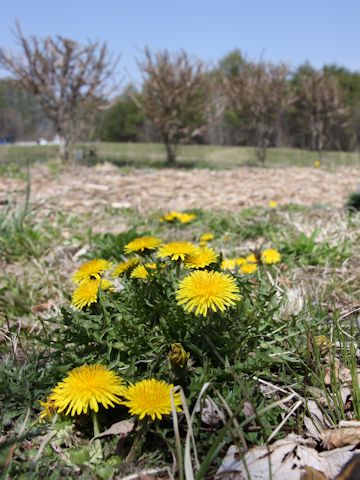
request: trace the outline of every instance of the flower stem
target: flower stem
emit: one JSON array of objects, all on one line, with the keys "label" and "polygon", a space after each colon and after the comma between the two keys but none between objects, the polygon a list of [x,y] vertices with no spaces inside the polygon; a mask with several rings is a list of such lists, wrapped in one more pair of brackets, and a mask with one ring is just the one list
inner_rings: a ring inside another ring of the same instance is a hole
[{"label": "flower stem", "polygon": [[101,289],[100,287],[98,292],[99,298],[99,302],[103,316],[103,325],[107,325],[108,323],[107,313],[106,308],[103,302],[103,295]]},{"label": "flower stem", "polygon": [[[100,433],[100,425],[99,418],[97,412],[96,412],[92,410],[92,415],[93,427],[94,437],[98,436]],[[102,446],[101,441],[100,439],[95,439],[94,443],[96,450],[96,456],[101,459],[103,458]]]}]

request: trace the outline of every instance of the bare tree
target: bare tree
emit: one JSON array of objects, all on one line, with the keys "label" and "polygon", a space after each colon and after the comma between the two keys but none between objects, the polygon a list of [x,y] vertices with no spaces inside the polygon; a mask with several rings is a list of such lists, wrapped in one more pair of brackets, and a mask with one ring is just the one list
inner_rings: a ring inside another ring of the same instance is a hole
[{"label": "bare tree", "polygon": [[202,128],[205,121],[204,114],[206,103],[206,78],[203,63],[197,60],[192,60],[184,50],[172,55],[166,50],[158,52],[153,56],[147,47],[144,52],[144,59],[138,63],[144,81],[142,94],[138,101],[148,119],[153,123],[160,134],[166,149],[168,165],[174,165],[176,160],[176,147],[181,140],[190,138],[195,129]]},{"label": "bare tree", "polygon": [[293,96],[290,90],[288,80],[289,70],[285,64],[277,66],[264,62],[257,63],[243,62],[236,71],[222,75],[222,85],[230,108],[236,113],[239,127],[252,136],[257,150],[257,158],[261,165],[265,163],[267,149],[277,130],[282,116],[294,100]]},{"label": "bare tree", "polygon": [[310,137],[310,142],[311,148],[318,151],[320,158],[328,141],[336,128],[338,136],[340,131],[347,123],[348,112],[343,100],[341,90],[335,77],[322,71],[317,71],[313,69],[308,69],[299,73],[297,80],[298,96],[297,106],[300,126],[304,133]]},{"label": "bare tree", "polygon": [[41,39],[34,36],[25,39],[19,24],[16,24],[15,37],[22,53],[17,55],[0,47],[0,66],[7,70],[16,78],[23,88],[37,96],[45,114],[53,122],[60,139],[60,156],[65,161],[69,159],[71,146],[87,130],[104,98],[109,92],[109,83],[117,63],[109,52],[106,43],[94,42],[83,46],[72,40],[59,36]]}]

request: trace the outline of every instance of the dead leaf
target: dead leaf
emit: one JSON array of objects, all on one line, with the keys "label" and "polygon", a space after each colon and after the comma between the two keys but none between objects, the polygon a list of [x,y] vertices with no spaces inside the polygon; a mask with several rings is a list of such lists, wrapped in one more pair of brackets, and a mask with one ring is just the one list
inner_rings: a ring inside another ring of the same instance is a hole
[{"label": "dead leaf", "polygon": [[337,380],[344,384],[351,384],[352,380],[352,378],[351,373],[349,369],[341,365],[339,361],[336,358],[334,367],[329,365],[326,367],[324,381],[327,386],[331,386],[332,381],[331,379],[334,375]]},{"label": "dead leaf", "polygon": [[[242,459],[238,449],[235,445],[230,447],[215,477],[224,480],[249,480],[273,478],[277,480],[300,480],[305,471],[305,466],[323,474],[327,478],[333,478],[338,475],[343,465],[348,462],[355,452],[359,453],[359,450],[354,450],[354,446],[349,446],[319,453],[316,449],[316,442],[311,439],[304,439],[303,437],[293,434],[289,434],[286,438],[282,439],[267,447],[263,446],[254,447],[247,452],[245,456],[245,463]],[[269,470],[269,454],[271,463],[271,478]]]},{"label": "dead leaf", "polygon": [[201,411],[201,418],[204,424],[214,427],[217,426],[221,423],[225,423],[226,419],[225,414],[208,395],[205,399],[204,406],[196,411]]},{"label": "dead leaf", "polygon": [[326,428],[330,426],[324,418],[323,414],[318,405],[316,401],[312,400],[307,400],[307,407],[309,414],[304,416],[304,424],[306,429],[306,433],[313,438],[320,439],[320,433]]},{"label": "dead leaf", "polygon": [[246,418],[253,416],[255,413],[253,406],[250,401],[246,401],[244,402],[243,411]]},{"label": "dead leaf", "polygon": [[335,480],[358,480],[360,477],[360,454],[355,454],[347,463],[342,469],[340,473],[336,478]]},{"label": "dead leaf", "polygon": [[339,422],[339,428],[344,428],[355,427],[360,428],[360,421],[356,420],[347,421],[343,420]]},{"label": "dead leaf", "polygon": [[122,438],[126,437],[127,435],[133,431],[135,424],[134,420],[123,420],[112,425],[110,428],[96,436],[91,440],[94,440],[109,435],[118,435]]},{"label": "dead leaf", "polygon": [[324,447],[329,450],[336,448],[342,447],[346,445],[355,445],[360,443],[360,428],[354,427],[350,428],[341,428],[330,430],[323,431],[320,436]]}]

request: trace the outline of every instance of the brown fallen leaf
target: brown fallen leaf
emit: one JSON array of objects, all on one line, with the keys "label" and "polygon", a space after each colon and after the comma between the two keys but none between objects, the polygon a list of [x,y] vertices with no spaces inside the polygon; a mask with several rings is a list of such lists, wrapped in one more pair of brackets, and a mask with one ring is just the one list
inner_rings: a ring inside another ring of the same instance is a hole
[{"label": "brown fallen leaf", "polygon": [[360,454],[355,454],[347,463],[342,469],[340,473],[336,478],[335,480],[359,480],[360,476]]},{"label": "brown fallen leaf", "polygon": [[321,433],[320,436],[323,445],[327,450],[331,450],[335,448],[339,448],[348,445],[355,445],[360,443],[360,428],[354,427],[352,428],[340,428],[331,430],[327,430]]},{"label": "brown fallen leaf", "polygon": [[301,480],[328,480],[330,479],[321,472],[311,467],[306,466],[304,469],[304,472],[301,477]]},{"label": "brown fallen leaf", "polygon": [[351,373],[349,369],[341,365],[339,361],[336,358],[335,362],[335,366],[333,367],[328,365],[326,368],[325,373],[324,381],[327,386],[330,386],[332,383],[332,376],[335,376],[335,379],[339,380],[342,383],[351,384],[352,380],[352,378]]},{"label": "brown fallen leaf", "polygon": [[42,303],[35,305],[31,308],[31,310],[33,313],[37,313],[48,310],[48,309],[52,307],[52,304],[47,302],[46,303]]},{"label": "brown fallen leaf", "polygon": [[91,440],[94,440],[109,435],[117,435],[121,437],[122,438],[126,437],[129,433],[131,433],[134,428],[135,424],[134,420],[125,420],[115,423],[108,429],[96,436]]}]

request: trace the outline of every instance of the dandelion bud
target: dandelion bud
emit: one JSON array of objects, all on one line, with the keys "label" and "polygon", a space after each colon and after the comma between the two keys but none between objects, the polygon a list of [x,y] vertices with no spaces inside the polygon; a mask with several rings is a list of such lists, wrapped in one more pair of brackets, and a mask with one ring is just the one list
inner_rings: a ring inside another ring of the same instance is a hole
[{"label": "dandelion bud", "polygon": [[171,346],[171,350],[168,355],[172,366],[177,367],[184,368],[186,365],[190,355],[185,350],[181,344],[179,343],[173,343]]},{"label": "dandelion bud", "polygon": [[331,349],[332,345],[332,344],[331,340],[327,337],[323,335],[319,335],[314,338],[314,342],[316,346],[319,350],[321,355],[324,356],[328,354]]},{"label": "dandelion bud", "polygon": [[44,401],[39,401],[40,406],[41,404],[42,410],[39,415],[39,421],[42,422],[46,420],[51,420],[51,419],[56,413],[55,403],[54,399],[50,396],[46,399],[45,403]]}]

